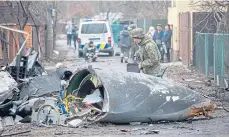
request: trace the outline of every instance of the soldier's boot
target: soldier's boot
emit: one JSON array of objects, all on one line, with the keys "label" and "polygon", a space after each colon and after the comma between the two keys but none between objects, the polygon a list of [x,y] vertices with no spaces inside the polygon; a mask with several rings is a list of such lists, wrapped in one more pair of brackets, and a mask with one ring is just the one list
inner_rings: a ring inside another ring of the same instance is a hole
[{"label": "soldier's boot", "polygon": [[124,59],[124,57],[121,57],[121,63],[123,63]]},{"label": "soldier's boot", "polygon": [[124,58],[124,54],[122,52],[121,54],[121,63],[123,63]]},{"label": "soldier's boot", "polygon": [[128,57],[126,57],[124,59],[126,64],[127,62],[128,64]]}]

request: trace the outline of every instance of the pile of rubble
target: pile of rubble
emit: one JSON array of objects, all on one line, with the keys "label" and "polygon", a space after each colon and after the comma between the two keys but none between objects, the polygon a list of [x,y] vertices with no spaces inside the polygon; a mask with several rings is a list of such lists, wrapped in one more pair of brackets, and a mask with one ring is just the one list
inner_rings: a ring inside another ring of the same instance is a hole
[{"label": "pile of rubble", "polygon": [[[19,67],[16,66],[16,59],[9,66],[5,66],[1,68],[0,75],[0,87],[0,128],[4,128],[2,127],[20,123],[35,122],[40,124],[51,125],[55,124],[59,125],[63,125],[76,126],[83,121],[82,119],[89,120],[89,121],[94,119],[95,114],[101,113],[101,105],[103,100],[98,89],[94,89],[91,93],[83,98],[77,97],[66,93],[68,85],[69,80],[72,75],[71,71],[64,67],[60,68],[57,68],[55,72],[48,74],[41,66],[37,61],[38,53],[32,50],[31,50],[29,54],[26,56],[21,57]],[[99,107],[95,107],[96,104]],[[80,119],[76,119],[79,117]]]},{"label": "pile of rubble", "polygon": [[35,123],[39,125],[60,125],[73,127],[77,127],[86,124],[97,122],[126,123],[132,123],[162,121],[179,121],[189,119],[195,116],[203,115],[209,118],[209,113],[215,109],[216,105],[209,99],[195,91],[185,87],[171,83],[161,78],[154,77],[139,73],[121,72],[113,70],[106,71],[99,69],[94,69],[90,66],[79,69],[74,73],[65,67],[57,67],[55,72],[48,74],[38,62],[37,59],[38,55],[36,51],[30,50],[29,54],[18,59],[16,58],[14,62],[7,66],[2,67],[0,74],[0,117],[0,128],[10,125],[21,123]]}]

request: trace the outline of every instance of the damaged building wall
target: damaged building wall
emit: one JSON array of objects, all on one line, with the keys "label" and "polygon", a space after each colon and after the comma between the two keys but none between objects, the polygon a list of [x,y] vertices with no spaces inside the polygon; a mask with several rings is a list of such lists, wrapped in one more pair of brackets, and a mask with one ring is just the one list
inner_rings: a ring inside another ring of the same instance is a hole
[{"label": "damaged building wall", "polygon": [[[19,49],[19,43],[18,34],[17,32],[13,32],[9,30],[7,30],[0,28],[0,37],[10,43],[11,44],[8,44],[2,40],[0,40],[0,45],[1,49],[0,50],[1,50],[0,55],[1,59],[0,57],[0,66],[6,65],[8,63],[12,61],[13,61],[14,58],[16,54]],[[18,29],[19,28],[15,25],[9,25],[11,26],[7,26],[14,29]]]},{"label": "damaged building wall", "polygon": [[[15,29],[20,29],[19,25],[23,25],[25,18],[24,12],[20,6],[18,6],[17,2],[9,2],[1,1],[0,4],[0,9],[1,13],[0,24],[1,25]],[[31,34],[29,41],[28,39],[27,46],[30,47],[34,47],[37,52],[41,53],[41,49],[40,51],[38,46],[45,46],[44,42],[45,42],[43,37],[45,37],[44,33],[45,29],[45,23],[41,20],[36,17],[35,18],[33,14],[25,16],[29,16],[27,23],[25,24],[24,31],[25,31]],[[11,44],[10,47],[7,43],[7,47],[4,49],[5,53],[6,53],[4,57],[3,55],[4,52],[1,52],[2,49],[3,51],[3,48],[1,48],[0,52],[0,65],[5,65],[10,62],[14,59],[16,53],[17,53],[20,46],[19,43],[19,35],[21,35],[21,34],[7,30],[2,30],[1,28],[1,32],[4,31],[6,32],[6,40]],[[42,48],[42,53],[45,53],[45,48]],[[34,7],[33,6],[30,9],[32,12]],[[2,37],[2,34],[0,34],[0,37]]]}]

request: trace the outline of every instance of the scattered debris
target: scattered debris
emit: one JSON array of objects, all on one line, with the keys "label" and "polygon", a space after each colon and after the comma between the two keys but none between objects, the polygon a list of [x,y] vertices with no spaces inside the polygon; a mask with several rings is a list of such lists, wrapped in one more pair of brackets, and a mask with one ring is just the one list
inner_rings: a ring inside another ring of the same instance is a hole
[{"label": "scattered debris", "polygon": [[75,119],[73,120],[69,122],[68,121],[68,125],[71,127],[76,127],[80,125],[83,121],[80,119]]},{"label": "scattered debris", "polygon": [[140,128],[136,127],[138,128],[133,128],[132,131],[146,130],[144,129],[146,128]]},{"label": "scattered debris", "polygon": [[9,136],[20,135],[18,134],[23,134],[31,132],[31,130],[25,130],[27,131],[23,131],[12,133],[6,134],[2,134],[1,137]]},{"label": "scattered debris", "polygon": [[20,124],[21,122],[20,121],[24,118],[20,117],[22,116],[16,115],[14,122],[15,120],[15,124]]},{"label": "scattered debris", "polygon": [[210,87],[212,85],[211,80],[207,80],[205,83],[205,87],[206,86]]},{"label": "scattered debris", "polygon": [[1,135],[4,129],[3,121],[1,117],[0,118],[0,135]]},{"label": "scattered debris", "polygon": [[39,100],[36,101],[34,107],[33,105],[32,118],[32,122],[45,124],[46,125],[64,125],[65,117],[67,117],[63,114],[60,114],[59,109],[57,105],[58,100],[56,98],[50,97],[46,97],[48,98],[43,98]]},{"label": "scattered debris", "polygon": [[159,130],[150,130],[148,131],[143,131],[139,134],[144,135],[155,134],[159,134]]},{"label": "scattered debris", "polygon": [[124,129],[119,130],[122,132],[130,132],[130,130]]},{"label": "scattered debris", "polygon": [[133,126],[138,125],[142,124],[140,123],[142,122],[129,122],[129,124]]},{"label": "scattered debris", "polygon": [[[188,88],[170,83],[163,79],[142,74],[132,73],[127,73],[116,71],[104,71],[100,69],[94,69],[90,66],[86,68],[79,69],[75,74],[61,64],[58,64],[55,72],[47,75],[46,71],[41,69],[43,67],[36,67],[37,58],[38,54],[32,50],[24,59],[25,65],[20,67],[24,68],[19,76],[16,73],[17,68],[15,68],[9,73],[6,71],[0,71],[0,76],[4,77],[5,88],[0,89],[0,111],[4,111],[3,120],[3,128],[5,126],[29,122],[37,123],[37,125],[49,126],[54,125],[60,125],[72,127],[77,127],[96,122],[121,123],[128,123],[131,125],[139,125],[143,122],[146,123],[156,121],[179,121],[188,119],[195,116],[203,115],[209,118],[209,113],[215,110],[215,105],[211,100]],[[141,134],[156,134],[160,131],[151,130]],[[120,130],[123,132],[131,132],[128,130]],[[15,67],[13,62],[10,67]],[[18,83],[14,80],[19,80]]]},{"label": "scattered debris", "polygon": [[153,127],[155,125],[151,124],[150,123],[149,127]]},{"label": "scattered debris", "polygon": [[8,117],[3,117],[3,125],[6,126],[10,126],[15,125],[14,121],[12,116],[6,116]]},{"label": "scattered debris", "polygon": [[0,90],[0,104],[1,104],[8,99],[12,99],[15,92],[18,93],[19,91],[17,87],[18,85],[17,83],[10,74],[6,71],[0,71],[0,80],[1,78],[0,87],[1,87]]}]

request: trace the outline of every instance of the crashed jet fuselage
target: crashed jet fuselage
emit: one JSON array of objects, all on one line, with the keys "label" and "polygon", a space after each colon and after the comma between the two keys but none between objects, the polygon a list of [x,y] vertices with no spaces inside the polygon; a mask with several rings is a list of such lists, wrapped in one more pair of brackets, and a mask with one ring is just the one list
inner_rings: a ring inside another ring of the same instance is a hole
[{"label": "crashed jet fuselage", "polygon": [[174,84],[163,79],[147,75],[128,72],[121,72],[113,70],[101,70],[97,69],[87,68],[79,71],[73,75],[69,83],[68,90],[68,94],[72,94],[79,97],[83,98],[89,94],[91,94],[91,91],[99,88],[101,95],[103,99],[103,102],[99,104],[93,104],[103,111],[96,117],[95,121],[117,123],[140,122],[168,121],[179,121],[188,119],[193,117],[197,115],[207,115],[207,112],[214,110],[216,106],[213,102],[199,93],[186,87],[180,85]]}]

